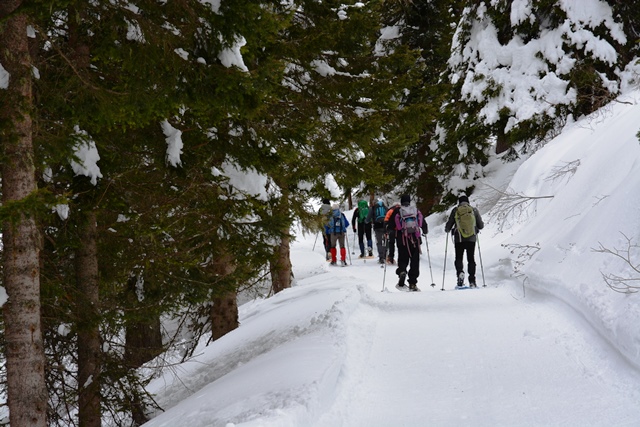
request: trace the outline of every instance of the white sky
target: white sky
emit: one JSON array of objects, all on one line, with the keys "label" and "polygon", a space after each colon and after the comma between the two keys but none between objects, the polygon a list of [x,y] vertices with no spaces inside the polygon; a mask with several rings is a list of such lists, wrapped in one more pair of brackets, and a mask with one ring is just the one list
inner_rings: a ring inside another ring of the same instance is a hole
[{"label": "white sky", "polygon": [[[247,303],[240,308],[241,327],[206,347],[199,348],[193,361],[169,368],[148,387],[165,410],[144,426],[313,427],[456,426],[640,426],[640,296],[616,293],[606,286],[600,273],[634,277],[629,266],[611,256],[592,251],[601,244],[612,249],[624,247],[623,232],[637,244],[640,227],[640,144],[635,134],[640,130],[640,90],[590,117],[568,125],[564,132],[523,163],[504,166],[497,160],[489,164],[490,175],[470,201],[478,206],[487,225],[480,237],[485,289],[454,291],[453,249],[443,231],[446,214],[429,216],[429,258],[424,245],[421,260],[420,293],[398,292],[393,285],[397,279],[392,268],[357,259],[352,253],[349,267],[329,267],[315,235],[299,235],[292,249],[296,286],[270,298]],[[548,196],[512,217],[500,217],[490,186],[529,196]],[[445,246],[447,250],[446,276],[443,284]],[[484,283],[479,269],[478,282]]]}]

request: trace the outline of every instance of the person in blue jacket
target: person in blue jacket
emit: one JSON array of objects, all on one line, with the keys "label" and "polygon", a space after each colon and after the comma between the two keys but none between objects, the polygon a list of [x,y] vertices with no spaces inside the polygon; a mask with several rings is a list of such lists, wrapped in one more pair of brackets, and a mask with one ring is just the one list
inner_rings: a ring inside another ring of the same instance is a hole
[{"label": "person in blue jacket", "polygon": [[330,250],[331,254],[331,265],[337,265],[337,244],[340,244],[340,253],[341,263],[343,266],[347,266],[346,257],[346,250],[345,241],[346,233],[350,224],[338,205],[334,204],[332,207],[332,214],[325,228],[326,233],[331,236],[331,246]]}]

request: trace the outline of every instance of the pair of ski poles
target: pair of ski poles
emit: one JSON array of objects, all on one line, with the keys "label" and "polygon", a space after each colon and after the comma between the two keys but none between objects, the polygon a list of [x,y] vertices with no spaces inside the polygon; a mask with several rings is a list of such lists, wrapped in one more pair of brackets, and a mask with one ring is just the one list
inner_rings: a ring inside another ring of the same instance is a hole
[{"label": "pair of ski poles", "polygon": [[[428,261],[430,272],[432,282],[431,285],[433,287],[437,286],[436,285],[433,278],[433,274],[429,248],[427,235],[425,234],[424,233],[425,242],[427,251]],[[387,234],[385,232],[384,236],[385,240],[385,246],[386,250],[385,253],[388,254],[389,247],[388,246],[389,242]],[[385,258],[384,274],[383,279],[383,287],[382,291],[384,292],[386,288],[385,289],[386,271],[386,267],[387,263]]]},{"label": "pair of ski poles", "polygon": [[[427,251],[428,261],[432,283],[431,284],[432,288],[436,286],[433,277],[433,273],[431,261],[427,235],[425,233],[424,237]],[[483,282],[483,287],[486,287],[483,264],[480,245],[480,240],[478,235],[476,235],[476,240],[478,247],[478,251]],[[443,272],[443,281],[441,290],[444,291],[445,280],[446,272],[446,265],[448,245],[448,238],[447,236],[445,247],[444,261]],[[385,291],[386,269],[386,261],[385,263],[384,273],[383,280],[383,287],[382,291]],[[388,241],[386,233],[385,235],[386,242],[385,246],[387,250],[386,252],[388,253]]]},{"label": "pair of ski poles", "polygon": [[[478,251],[481,269],[481,271],[483,282],[483,287],[486,287],[486,283],[484,273],[482,257],[481,252],[479,234],[476,234],[476,242],[478,246]],[[445,253],[443,273],[443,281],[441,290],[444,291],[446,270],[447,251],[448,243],[448,235],[447,237],[445,247]]]}]

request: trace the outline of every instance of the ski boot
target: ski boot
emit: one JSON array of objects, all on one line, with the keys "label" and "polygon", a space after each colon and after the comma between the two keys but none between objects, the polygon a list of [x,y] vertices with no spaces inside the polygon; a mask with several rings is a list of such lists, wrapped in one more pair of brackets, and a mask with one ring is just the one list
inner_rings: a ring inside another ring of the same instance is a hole
[{"label": "ski boot", "polygon": [[458,275],[457,282],[457,288],[461,288],[464,287],[464,279],[465,277],[464,272],[460,272]]}]

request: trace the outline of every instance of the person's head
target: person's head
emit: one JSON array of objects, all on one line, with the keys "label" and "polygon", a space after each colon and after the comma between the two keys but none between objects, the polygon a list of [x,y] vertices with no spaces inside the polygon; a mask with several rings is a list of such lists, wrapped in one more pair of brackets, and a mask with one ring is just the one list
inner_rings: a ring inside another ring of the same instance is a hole
[{"label": "person's head", "polygon": [[322,203],[328,205],[330,205],[330,200],[328,198],[324,198],[323,200],[322,198]]},{"label": "person's head", "polygon": [[405,194],[401,196],[401,200],[400,201],[402,206],[409,206],[411,199],[409,195],[407,194]]},{"label": "person's head", "polygon": [[465,195],[460,195],[458,199],[459,204],[463,203],[464,202],[469,203],[469,200],[467,196]]},{"label": "person's head", "polygon": [[339,205],[338,204],[334,204],[330,207],[334,210],[339,209]]}]

